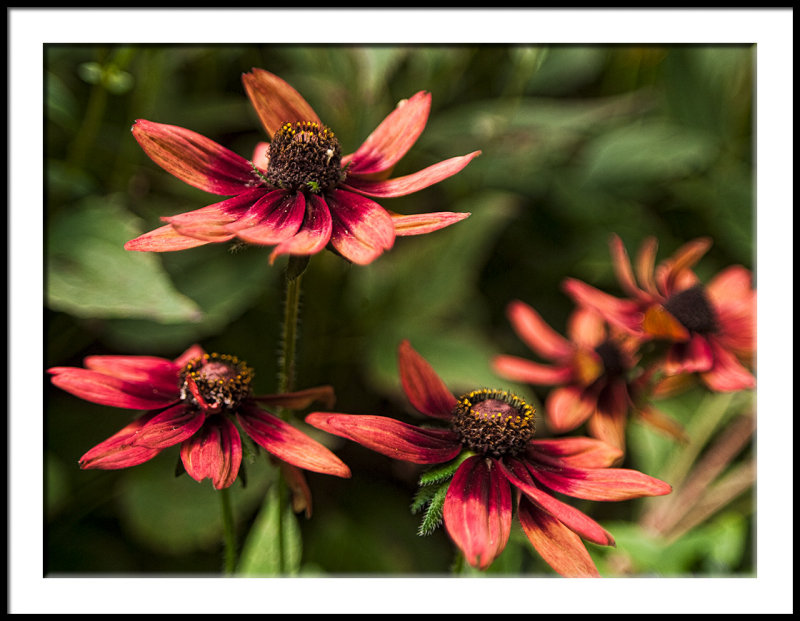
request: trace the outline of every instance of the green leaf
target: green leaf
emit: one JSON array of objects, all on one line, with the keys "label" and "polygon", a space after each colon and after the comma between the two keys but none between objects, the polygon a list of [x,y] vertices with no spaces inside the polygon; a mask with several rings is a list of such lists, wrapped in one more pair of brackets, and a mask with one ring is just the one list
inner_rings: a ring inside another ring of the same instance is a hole
[{"label": "green leaf", "polygon": [[[299,571],[302,552],[302,541],[298,521],[288,502],[280,499],[281,490],[279,485],[272,485],[268,491],[263,506],[252,527],[242,549],[238,573],[245,575],[273,576],[280,575],[296,575]],[[281,568],[281,556],[285,565]],[[282,520],[278,519],[282,512]]]},{"label": "green leaf", "polygon": [[446,481],[438,486],[431,497],[418,531],[419,536],[426,536],[431,534],[441,525],[443,517],[443,507],[450,482]]},{"label": "green leaf", "polygon": [[469,452],[464,452],[453,461],[442,466],[430,469],[425,472],[420,476],[419,483],[420,486],[427,486],[444,481],[452,477],[455,472],[463,461],[473,454]]},{"label": "green leaf", "polygon": [[112,197],[102,198],[91,198],[57,213],[51,220],[48,230],[47,280],[46,299],[50,308],[84,318],[141,317],[164,323],[199,320],[203,314],[195,302],[176,290],[163,270],[159,257],[151,253],[128,252],[123,247],[125,242],[137,236],[139,232],[134,218]]}]

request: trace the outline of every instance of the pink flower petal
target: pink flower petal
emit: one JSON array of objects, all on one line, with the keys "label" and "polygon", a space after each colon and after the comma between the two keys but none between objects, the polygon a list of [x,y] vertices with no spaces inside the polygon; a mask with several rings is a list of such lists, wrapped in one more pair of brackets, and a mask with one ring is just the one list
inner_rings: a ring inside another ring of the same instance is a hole
[{"label": "pink flower petal", "polygon": [[651,300],[659,296],[654,277],[655,261],[658,245],[656,238],[652,237],[648,237],[642,244],[637,254],[636,263],[636,272],[638,279],[643,291],[649,295]]},{"label": "pink flower petal", "polygon": [[161,450],[133,445],[133,439],[140,428],[146,424],[156,413],[152,412],[140,417],[106,440],[91,449],[80,458],[79,463],[81,469],[118,469],[135,466],[147,461],[159,453]]},{"label": "pink flower petal", "polygon": [[595,521],[573,507],[562,502],[537,487],[525,465],[517,460],[510,460],[507,465],[497,462],[510,482],[519,489],[538,507],[557,519],[574,532],[583,538],[601,545],[614,545],[614,538]]},{"label": "pink flower petal", "polygon": [[252,244],[263,245],[274,245],[284,241],[295,235],[302,225],[306,207],[305,197],[301,192],[293,193],[282,190],[275,190],[265,195],[241,218],[227,227],[228,231],[235,234],[239,239]]},{"label": "pink flower petal", "polygon": [[443,509],[444,524],[450,536],[463,553],[469,565],[485,570],[503,550],[509,538],[512,518],[510,485],[498,467],[496,461],[479,456],[471,456],[458,467],[448,488]]},{"label": "pink flower petal", "polygon": [[688,271],[707,253],[713,242],[710,238],[698,238],[685,244],[680,248],[668,259],[659,266],[656,276],[663,293],[668,296],[674,292],[687,287],[680,284]]},{"label": "pink flower petal", "polygon": [[544,320],[531,306],[517,300],[510,303],[507,308],[507,316],[514,330],[529,348],[544,358],[561,361],[571,356],[575,348],[574,345],[548,325]]},{"label": "pink flower petal", "polygon": [[580,578],[593,577],[599,577],[599,573],[580,537],[555,518],[526,500],[520,503],[518,514],[522,528],[532,545],[547,563],[558,573],[563,576]]},{"label": "pink flower petal", "polygon": [[573,386],[564,386],[551,391],[547,398],[546,405],[547,419],[546,417],[547,426],[555,433],[562,433],[573,430],[582,424],[594,413],[596,405],[596,398],[593,394],[585,392],[581,387]]},{"label": "pink flower petal", "polygon": [[585,308],[577,308],[570,316],[568,320],[567,333],[571,342],[585,349],[593,350],[605,341],[607,336],[606,324],[602,316],[597,312],[591,309]]},{"label": "pink flower petal", "polygon": [[538,463],[529,468],[531,472],[540,483],[555,491],[570,496],[587,500],[610,501],[620,501],[649,496],[658,496],[669,494],[672,490],[671,486],[664,482],[634,470],[619,468],[600,468],[586,469],[561,466],[548,466]]},{"label": "pink flower petal", "polygon": [[267,135],[271,138],[276,131],[286,122],[309,121],[321,122],[314,110],[300,94],[284,80],[269,72],[259,68],[253,68],[251,73],[244,73],[242,77],[243,83],[248,96],[259,117]]},{"label": "pink flower petal", "polygon": [[228,199],[196,210],[162,218],[171,225],[179,234],[211,242],[224,242],[234,238],[233,231],[229,230],[230,226],[240,221],[269,191],[263,188],[247,191]]},{"label": "pink flower petal", "polygon": [[88,369],[60,367],[56,367],[49,370],[53,374],[52,383],[69,393],[91,402],[114,407],[137,409],[156,409],[174,404],[178,396],[174,387],[170,390],[144,383],[131,382]]},{"label": "pink flower petal", "polygon": [[269,158],[270,144],[266,142],[259,142],[254,149],[252,161],[253,165],[265,172],[269,166]]},{"label": "pink flower petal", "polygon": [[578,280],[571,278],[566,278],[563,284],[563,289],[577,304],[594,309],[603,316],[606,321],[634,335],[641,335],[642,314],[636,302],[616,298]]},{"label": "pink flower petal", "polygon": [[431,464],[442,463],[455,458],[462,450],[457,434],[451,430],[428,429],[415,426],[393,419],[380,416],[339,414],[337,413],[313,412],[305,418],[306,423],[327,432],[356,442],[372,450],[395,459],[421,464]]},{"label": "pink flower petal", "polygon": [[616,462],[623,456],[623,452],[612,446],[595,438],[583,437],[568,437],[570,438],[547,439],[536,439],[531,442],[527,455],[533,460],[542,459],[542,455],[549,459],[557,461],[567,466],[579,468],[602,468],[610,466]]},{"label": "pink flower petal", "polygon": [[701,374],[701,378],[711,390],[722,392],[730,392],[755,388],[756,380],[752,373],[740,363],[738,359],[731,353],[712,340],[711,342],[714,359],[713,368],[708,372]]},{"label": "pink flower petal", "polygon": [[481,151],[476,151],[467,155],[451,158],[430,166],[418,172],[404,176],[380,181],[370,181],[348,176],[345,182],[345,187],[364,195],[379,198],[390,198],[408,195],[435,184],[460,172],[473,159],[479,155]]},{"label": "pink flower petal", "polygon": [[222,195],[236,195],[247,189],[263,182],[255,173],[249,161],[208,138],[190,130],[175,126],[138,119],[132,129],[134,136],[147,155],[157,164],[176,177],[188,184],[210,193]]},{"label": "pink flower petal", "polygon": [[186,472],[195,480],[199,482],[206,478],[210,478],[215,489],[221,489],[226,488],[233,484],[240,468],[242,457],[241,439],[239,433],[234,424],[224,417],[218,416],[214,420],[207,423],[195,434],[183,442],[181,449],[181,458]]},{"label": "pink flower petal", "polygon": [[139,430],[133,440],[136,445],[151,448],[162,449],[182,442],[190,437],[199,430],[205,419],[205,415],[200,411],[187,407],[182,403],[165,410],[154,417]]},{"label": "pink flower petal", "polygon": [[177,400],[179,395],[178,376],[179,367],[172,361],[164,358],[149,356],[87,356],[84,361],[85,368],[128,381],[149,384],[157,387],[160,392],[167,393],[172,389]]},{"label": "pink flower petal", "polygon": [[391,169],[407,152],[416,141],[424,128],[430,111],[431,95],[421,90],[409,99],[400,101],[398,105],[370,135],[352,156],[349,161],[348,175],[368,175],[382,172]]},{"label": "pink flower petal", "polygon": [[430,364],[417,352],[413,348],[408,340],[403,340],[398,347],[398,368],[403,389],[412,405],[420,412],[429,416],[442,419],[450,419],[458,401],[449,390]]},{"label": "pink flower petal", "polygon": [[327,194],[327,201],[333,221],[333,227],[330,242],[339,253],[351,262],[362,265],[368,264],[393,246],[395,237],[393,219],[380,205],[366,198],[345,190],[335,190]]},{"label": "pink flower petal", "polygon": [[351,476],[349,468],[328,449],[288,423],[265,411],[253,406],[243,405],[237,414],[237,418],[244,431],[257,443],[278,459],[307,470],[347,478]]},{"label": "pink flower petal", "polygon": [[321,196],[312,195],[306,203],[306,213],[301,228],[294,236],[287,239],[276,246],[270,255],[271,264],[279,256],[284,254],[303,255],[311,255],[323,250],[330,240],[333,228],[333,222],[327,205]]},{"label": "pink flower petal", "polygon": [[157,252],[180,251],[204,245],[210,242],[186,236],[179,233],[170,225],[165,225],[131,240],[124,244],[124,249],[130,251]]},{"label": "pink flower petal", "polygon": [[611,238],[610,243],[610,247],[613,265],[618,281],[625,293],[634,298],[638,298],[642,297],[642,292],[637,285],[636,281],[628,254],[622,241],[615,233]]},{"label": "pink flower petal", "polygon": [[573,371],[570,366],[555,366],[545,365],[514,356],[508,355],[497,355],[492,360],[492,367],[497,374],[507,379],[537,385],[557,385],[573,380]]},{"label": "pink flower petal", "polygon": [[472,214],[468,213],[443,212],[437,212],[433,213],[428,213],[408,215],[403,215],[390,213],[394,224],[395,232],[396,236],[409,236],[425,234],[433,232],[449,226],[466,218]]},{"label": "pink flower petal", "polygon": [[674,343],[668,351],[665,366],[665,372],[669,375],[675,375],[684,373],[701,372],[710,370],[714,364],[714,355],[708,338],[695,332],[687,343]]}]

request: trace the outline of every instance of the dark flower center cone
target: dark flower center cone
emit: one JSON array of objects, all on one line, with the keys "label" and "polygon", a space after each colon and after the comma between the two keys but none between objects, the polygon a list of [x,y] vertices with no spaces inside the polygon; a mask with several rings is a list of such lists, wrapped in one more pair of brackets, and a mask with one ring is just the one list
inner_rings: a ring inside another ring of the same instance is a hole
[{"label": "dark flower center cone", "polygon": [[514,394],[505,391],[482,389],[465,394],[458,401],[452,423],[453,428],[459,435],[465,447],[473,451],[498,457],[505,455],[515,455],[522,452],[535,433],[535,409]]},{"label": "dark flower center cone", "polygon": [[316,194],[332,189],[342,181],[341,150],[338,140],[330,129],[315,122],[304,121],[293,123],[287,122],[274,134],[269,153],[269,166],[267,170],[267,180],[274,186],[292,191],[306,190]]},{"label": "dark flower center cone", "polygon": [[673,295],[663,304],[664,308],[684,326],[689,330],[701,334],[706,334],[716,332],[718,325],[716,315],[712,306],[708,299],[703,286],[699,284]]},{"label": "dark flower center cone", "polygon": [[252,370],[235,356],[214,354],[205,355],[201,358],[188,363],[180,372],[181,384],[181,399],[208,411],[235,410],[242,401],[251,395]]}]

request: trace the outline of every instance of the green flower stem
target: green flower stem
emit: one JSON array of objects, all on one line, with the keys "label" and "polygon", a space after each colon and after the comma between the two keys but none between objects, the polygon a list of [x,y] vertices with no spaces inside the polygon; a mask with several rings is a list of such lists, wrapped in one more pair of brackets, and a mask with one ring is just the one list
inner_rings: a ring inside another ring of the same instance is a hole
[{"label": "green flower stem", "polygon": [[230,500],[228,488],[223,488],[218,492],[220,497],[222,522],[225,546],[224,573],[231,576],[235,571],[237,559],[236,556],[236,539],[232,508]]}]

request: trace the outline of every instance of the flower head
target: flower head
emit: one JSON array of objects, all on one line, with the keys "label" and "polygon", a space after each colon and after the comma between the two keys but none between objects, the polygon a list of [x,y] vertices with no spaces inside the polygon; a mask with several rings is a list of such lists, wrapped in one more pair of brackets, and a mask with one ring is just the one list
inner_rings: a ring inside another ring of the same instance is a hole
[{"label": "flower head", "polygon": [[242,461],[242,443],[239,429],[279,461],[285,469],[299,468],[342,477],[350,477],[349,468],[326,448],[278,417],[262,409],[259,404],[296,408],[305,407],[316,399],[330,400],[333,391],[326,386],[286,394],[254,396],[251,391],[252,369],[234,356],[207,353],[195,344],[175,360],[146,356],[89,356],[84,360],[85,368],[57,367],[49,369],[54,385],[87,401],[115,407],[146,411],[118,432],[89,451],[78,460],[82,469],[120,469],[144,463],[168,447],[180,444],[180,456],[186,472],[197,482],[209,477],[216,489],[229,487],[236,479]]},{"label": "flower head", "polygon": [[672,257],[655,266],[657,243],[654,238],[647,239],[641,248],[636,263],[636,276],[621,240],[616,235],[611,238],[611,253],[619,282],[628,297],[624,299],[615,298],[578,280],[568,279],[564,287],[576,302],[599,312],[611,323],[642,339],[657,339],[669,341],[670,345],[663,368],[668,376],[697,372],[708,387],[717,391],[735,391],[755,387],[755,378],[741,361],[751,358],[755,350],[755,336],[756,292],[752,287],[750,271],[741,266],[732,266],[723,270],[706,285],[702,283],[692,269],[695,264],[709,249],[711,241],[704,237],[683,245]]},{"label": "flower head", "polygon": [[271,141],[256,146],[252,162],[207,138],[188,129],[138,119],[131,131],[151,160],[181,180],[202,190],[231,198],[193,211],[162,218],[167,224],[126,243],[126,250],[170,251],[237,239],[252,244],[274,246],[270,260],[282,254],[312,255],[328,247],[356,264],[368,264],[393,246],[396,237],[429,233],[468,217],[468,213],[445,212],[410,215],[391,214],[372,199],[406,196],[456,174],[481,152],[451,158],[404,177],[389,178],[394,165],[406,154],[424,129],[430,110],[431,95],[421,91],[399,104],[353,154],[343,154],[338,137],[321,120],[304,98],[284,80],[260,68],[243,75],[244,87]]},{"label": "flower head", "polygon": [[613,537],[594,520],[553,496],[551,491],[590,500],[619,500],[670,493],[670,485],[634,470],[607,467],[621,455],[614,447],[592,438],[535,439],[534,409],[517,396],[501,390],[477,389],[456,398],[426,360],[405,341],[399,347],[399,373],[404,390],[414,409],[444,425],[439,427],[418,426],[382,416],[313,412],[305,420],[317,428],[352,440],[390,457],[419,464],[452,464],[452,479],[446,483],[442,512],[445,529],[471,565],[485,570],[505,548],[510,532],[513,511],[512,490],[518,491],[518,517],[527,536],[540,555],[558,572],[567,576],[595,576],[599,575],[581,538],[603,545],[614,545]]}]

